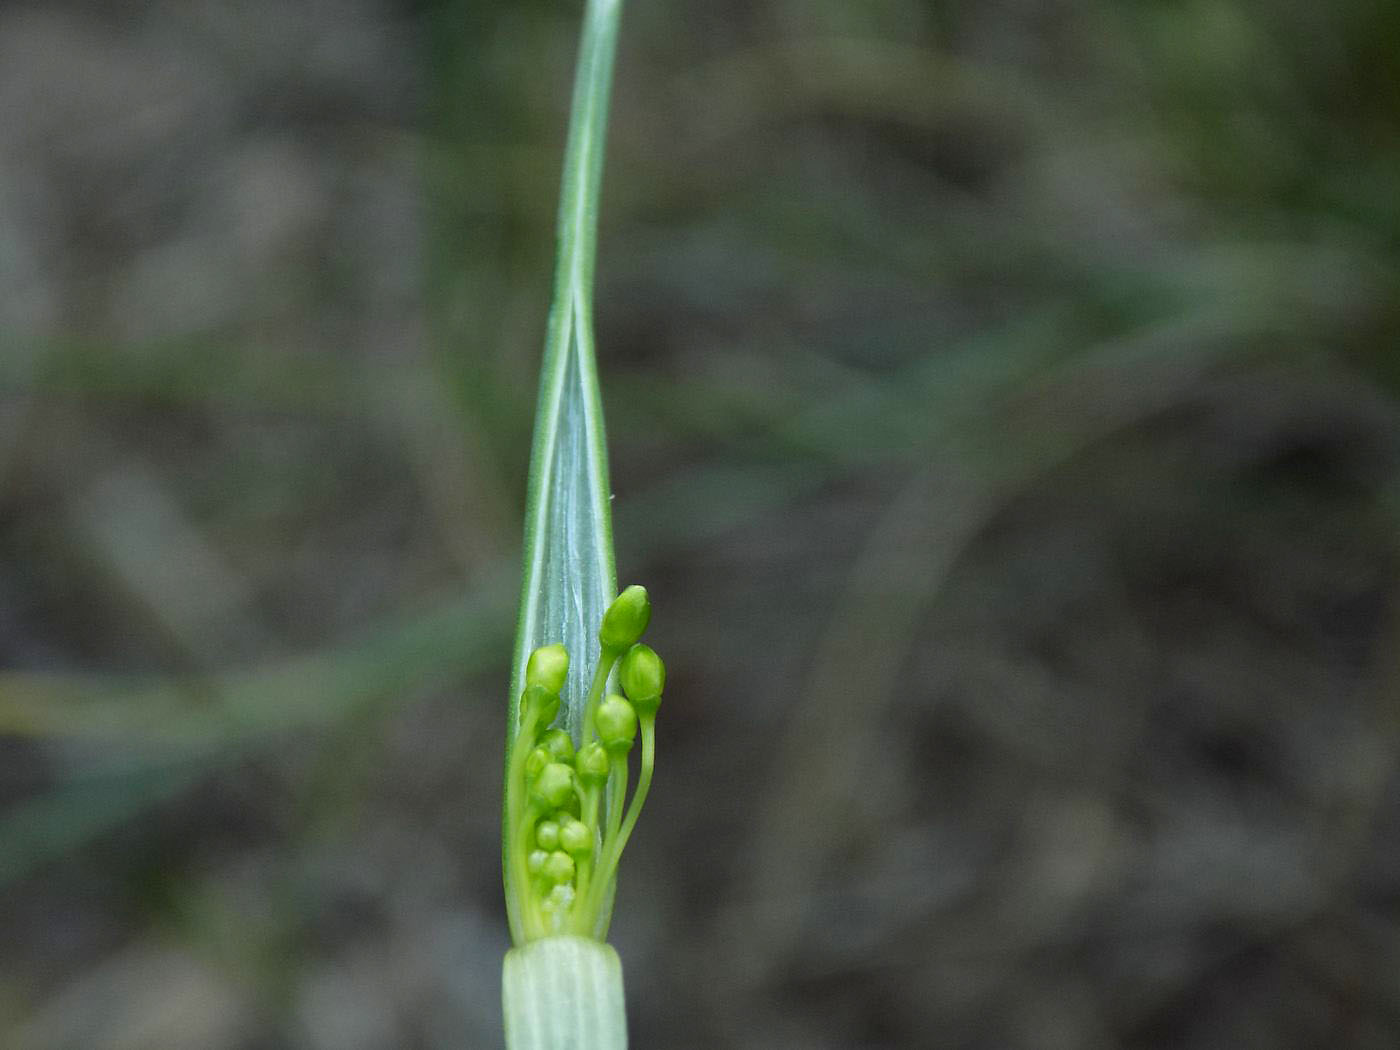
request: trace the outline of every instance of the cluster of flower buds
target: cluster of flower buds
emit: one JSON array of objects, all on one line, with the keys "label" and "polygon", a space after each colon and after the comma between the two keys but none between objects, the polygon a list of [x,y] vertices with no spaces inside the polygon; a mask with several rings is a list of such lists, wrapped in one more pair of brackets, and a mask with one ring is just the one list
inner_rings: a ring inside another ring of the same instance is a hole
[{"label": "cluster of flower buds", "polygon": [[[654,765],[654,724],[664,686],[665,668],[657,653],[639,641],[650,620],[651,608],[645,588],[631,585],[607,609],[599,629],[600,655],[584,705],[580,741],[554,723],[560,712],[560,695],[569,672],[570,656],[562,644],[538,648],[529,656],[507,773],[506,868],[513,934],[518,944],[560,932],[601,938],[617,866],[649,789]],[[636,787],[628,804],[629,759],[640,729],[642,746]],[[606,691],[615,667],[622,693]]]}]

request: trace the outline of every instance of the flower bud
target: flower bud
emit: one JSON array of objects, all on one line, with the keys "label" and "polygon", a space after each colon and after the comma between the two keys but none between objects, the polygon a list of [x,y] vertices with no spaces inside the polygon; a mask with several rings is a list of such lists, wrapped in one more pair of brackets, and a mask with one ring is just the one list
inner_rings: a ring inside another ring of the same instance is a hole
[{"label": "flower bud", "polygon": [[531,684],[522,693],[519,710],[522,723],[534,720],[536,725],[548,725],[557,715],[560,705],[560,699],[557,693],[540,684]]},{"label": "flower bud", "polygon": [[638,723],[637,714],[632,705],[620,694],[610,694],[601,701],[595,716],[595,724],[600,742],[612,753],[626,753],[632,746],[636,735]]},{"label": "flower bud", "polygon": [[572,739],[566,730],[559,728],[548,730],[541,738],[539,743],[550,755],[552,761],[568,764],[573,762],[575,755],[575,750]]},{"label": "flower bud", "polygon": [[578,752],[576,763],[578,774],[585,784],[599,785],[607,781],[611,765],[609,757],[603,745],[596,741],[586,746]]},{"label": "flower bud", "polygon": [[594,845],[592,829],[580,820],[571,820],[560,825],[558,837],[560,847],[569,854],[575,857],[584,856],[591,853]]},{"label": "flower bud", "polygon": [[537,849],[530,852],[527,858],[527,871],[532,875],[538,875],[542,873],[546,862],[549,856],[549,851],[542,849]]},{"label": "flower bud", "polygon": [[527,686],[539,685],[555,694],[561,693],[564,685],[569,665],[569,655],[563,644],[554,644],[535,649],[528,658],[525,676]]},{"label": "flower bud", "polygon": [[552,820],[541,820],[536,828],[535,835],[536,844],[541,850],[552,851],[559,847],[561,828],[560,824]]},{"label": "flower bud", "polygon": [[631,647],[622,659],[619,674],[620,683],[639,714],[654,714],[658,707],[665,682],[665,667],[660,657],[649,647],[643,644],[636,644]]},{"label": "flower bud", "polygon": [[531,790],[532,797],[545,803],[551,808],[560,808],[572,795],[574,771],[568,766],[561,763],[551,762],[544,767]]},{"label": "flower bud", "polygon": [[550,853],[543,867],[543,875],[555,884],[572,883],[576,870],[574,860],[565,852],[557,850]]},{"label": "flower bud", "polygon": [[600,644],[604,651],[619,652],[634,644],[641,637],[650,620],[651,608],[646,590],[638,585],[630,585],[616,598],[604,614],[599,631]]},{"label": "flower bud", "polygon": [[525,773],[527,781],[532,781],[538,778],[552,760],[547,750],[541,747],[534,747],[526,758],[525,767]]}]

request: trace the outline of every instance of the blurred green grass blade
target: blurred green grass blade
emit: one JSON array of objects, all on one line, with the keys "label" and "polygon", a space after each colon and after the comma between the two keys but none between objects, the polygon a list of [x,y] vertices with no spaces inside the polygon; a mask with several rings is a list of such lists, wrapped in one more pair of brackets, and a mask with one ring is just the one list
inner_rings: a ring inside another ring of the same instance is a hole
[{"label": "blurred green grass blade", "polygon": [[92,839],[189,790],[209,773],[206,764],[186,762],[168,766],[127,769],[88,781],[68,784],[40,797],[16,804],[0,818],[0,888],[6,888],[37,871],[45,864],[88,844]]},{"label": "blurred green grass blade", "polygon": [[500,572],[485,574],[473,594],[455,596],[344,643],[261,668],[203,679],[135,681],[77,675],[0,673],[0,735],[44,742],[61,782],[0,812],[0,890],[243,760],[257,748],[285,738],[286,733],[337,727],[380,701],[410,697],[457,682],[489,665],[505,640],[501,626],[513,587]]}]

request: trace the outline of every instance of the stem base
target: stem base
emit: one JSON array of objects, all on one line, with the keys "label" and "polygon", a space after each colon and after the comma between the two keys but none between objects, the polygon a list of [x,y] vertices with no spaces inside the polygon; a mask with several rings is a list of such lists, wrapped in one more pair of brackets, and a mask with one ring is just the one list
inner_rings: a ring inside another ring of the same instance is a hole
[{"label": "stem base", "polygon": [[507,1050],[626,1050],[627,1038],[622,969],[618,955],[609,945],[583,937],[553,935],[510,950],[505,957],[503,971],[503,1002]]}]

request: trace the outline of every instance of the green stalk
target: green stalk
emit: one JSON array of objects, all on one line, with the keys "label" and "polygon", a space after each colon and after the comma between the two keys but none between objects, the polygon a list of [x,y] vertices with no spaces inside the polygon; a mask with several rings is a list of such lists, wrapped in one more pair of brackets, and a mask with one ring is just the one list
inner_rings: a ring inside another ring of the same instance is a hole
[{"label": "green stalk", "polygon": [[609,946],[587,938],[564,936],[537,941],[507,954],[503,975],[503,999],[506,1045],[511,1050],[625,1050],[627,1039],[621,966],[615,951]]},{"label": "green stalk", "polygon": [[[596,369],[592,325],[592,298],[599,200],[610,93],[621,0],[589,0],[583,25],[561,189],[555,286],[541,375],[527,494],[522,589],[513,664],[507,734],[507,770],[518,730],[518,700],[530,651],[548,643],[563,642],[571,655],[573,669],[561,694],[565,724],[576,740],[581,736],[588,693],[581,677],[600,655],[595,629],[616,589],[604,423]],[[521,940],[508,856],[503,856],[508,908],[517,943]]]},{"label": "green stalk", "polygon": [[[536,819],[536,797],[548,797],[538,812],[557,812],[563,796],[541,787],[554,773],[568,772],[582,805],[576,811],[593,825],[598,788],[581,788],[573,769],[556,763],[530,782],[526,757],[542,724],[521,725],[519,706],[532,651],[563,644],[569,668],[558,690],[559,720],[579,747],[594,739],[593,716],[620,650],[603,651],[598,632],[616,592],[604,423],[595,362],[592,303],[599,203],[609,99],[622,0],[588,0],[582,30],[560,197],[556,275],[540,383],[527,494],[522,588],[507,722],[505,803],[503,807],[503,870],[513,947],[503,962],[503,1006],[508,1050],[625,1050],[627,1042],[621,967],[615,952],[600,940],[607,928],[615,875],[589,885],[593,860],[583,860],[579,888],[603,904],[587,914],[588,929],[572,929],[577,914],[552,901],[540,908],[537,859],[525,860]],[[572,878],[568,859],[556,850],[549,861],[563,861],[566,872],[543,876],[557,880]]]}]

